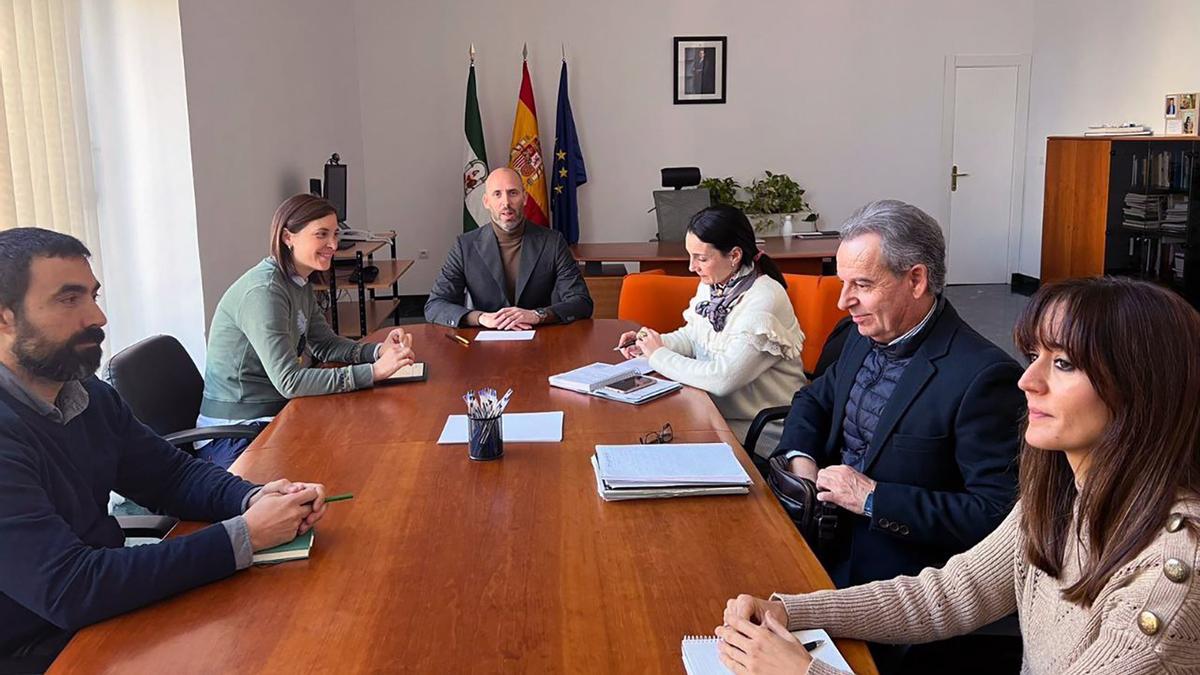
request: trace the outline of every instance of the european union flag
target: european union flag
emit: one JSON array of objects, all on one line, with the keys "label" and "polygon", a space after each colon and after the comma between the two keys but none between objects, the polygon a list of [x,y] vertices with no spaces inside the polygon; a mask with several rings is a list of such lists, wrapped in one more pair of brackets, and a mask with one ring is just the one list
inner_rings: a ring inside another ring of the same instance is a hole
[{"label": "european union flag", "polygon": [[586,183],[587,179],[583,156],[579,144],[568,95],[568,84],[567,65],[564,58],[560,76],[553,166],[550,198],[553,228],[561,232],[571,245],[579,242],[579,229],[577,187]]}]

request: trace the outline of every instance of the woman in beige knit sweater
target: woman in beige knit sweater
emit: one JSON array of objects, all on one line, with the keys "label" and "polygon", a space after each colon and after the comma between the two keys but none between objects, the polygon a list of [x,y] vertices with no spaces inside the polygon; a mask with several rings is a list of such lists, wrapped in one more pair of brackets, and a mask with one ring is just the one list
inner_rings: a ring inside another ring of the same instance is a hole
[{"label": "woman in beige knit sweater", "polygon": [[1020,382],[1029,406],[1020,469],[1020,501],[998,529],[974,548],[950,559],[943,568],[846,589],[795,595],[774,594],[769,601],[744,594],[728,602],[719,636],[722,662],[736,673],[804,673],[824,675],[841,672],[811,658],[787,631],[822,626],[834,636],[897,644],[929,642],[967,633],[1018,611],[1025,648],[1022,672],[1029,675],[1200,673],[1200,586],[1194,571],[1200,560],[1200,359],[1200,314],[1174,294],[1144,282],[1098,278],[1073,280],[1042,287],[1024,310],[1015,330],[1016,343],[1031,361]]}]

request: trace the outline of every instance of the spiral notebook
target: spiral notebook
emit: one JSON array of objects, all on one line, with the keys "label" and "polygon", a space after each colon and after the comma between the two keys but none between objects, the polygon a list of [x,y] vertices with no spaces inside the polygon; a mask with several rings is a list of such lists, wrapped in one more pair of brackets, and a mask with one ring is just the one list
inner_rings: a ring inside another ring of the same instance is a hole
[{"label": "spiral notebook", "polygon": [[[686,672],[690,675],[728,675],[732,673],[720,661],[718,653],[718,638],[712,637],[686,636],[682,642],[682,656]],[[792,631],[792,635],[802,642],[822,640],[824,644],[810,652],[814,658],[848,673],[853,671],[837,649],[833,641],[825,630],[819,629],[799,631]]]}]

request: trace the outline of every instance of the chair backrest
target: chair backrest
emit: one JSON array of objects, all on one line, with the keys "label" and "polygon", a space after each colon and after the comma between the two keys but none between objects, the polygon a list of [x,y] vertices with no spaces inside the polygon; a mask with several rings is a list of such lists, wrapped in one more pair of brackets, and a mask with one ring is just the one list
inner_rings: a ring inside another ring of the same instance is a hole
[{"label": "chair backrest", "polygon": [[126,402],[136,417],[160,435],[193,428],[199,412],[204,386],[203,378],[183,346],[172,336],[158,335],[143,340],[126,348],[113,356],[107,365],[106,378]]},{"label": "chair backrest", "polygon": [[837,303],[841,289],[841,280],[835,276],[783,274],[788,285],[787,291],[805,338],[802,359],[805,371],[811,373],[815,371],[823,347],[827,338],[841,318],[849,314],[837,308]]},{"label": "chair backrest", "polygon": [[699,281],[697,276],[682,277],[665,275],[659,269],[652,272],[629,274],[623,278],[618,304],[617,318],[632,321],[660,332],[672,331],[684,325],[682,314],[696,293]]}]

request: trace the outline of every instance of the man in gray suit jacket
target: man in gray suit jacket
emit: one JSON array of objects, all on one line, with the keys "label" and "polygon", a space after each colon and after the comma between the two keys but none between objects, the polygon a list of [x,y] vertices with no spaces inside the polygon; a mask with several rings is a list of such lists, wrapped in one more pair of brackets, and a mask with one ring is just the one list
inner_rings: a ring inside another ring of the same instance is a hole
[{"label": "man in gray suit jacket", "polygon": [[[493,218],[491,224],[460,235],[456,240],[434,284],[424,310],[427,321],[453,327],[474,326],[503,330],[523,330],[545,323],[567,323],[592,316],[593,304],[581,274],[564,238],[559,232],[525,222],[524,216],[526,194],[520,176],[510,168],[500,168],[492,172],[487,179],[483,203]],[[468,293],[473,307],[465,306]]]}]

